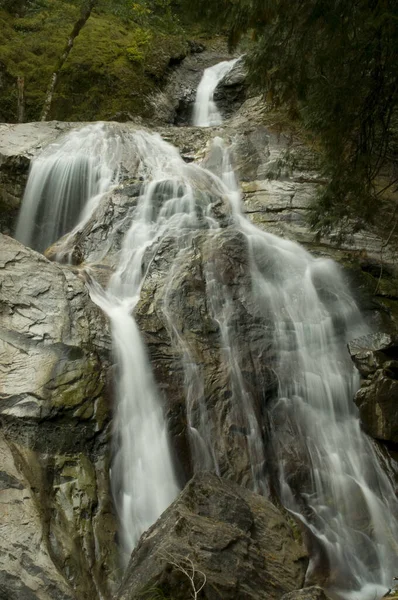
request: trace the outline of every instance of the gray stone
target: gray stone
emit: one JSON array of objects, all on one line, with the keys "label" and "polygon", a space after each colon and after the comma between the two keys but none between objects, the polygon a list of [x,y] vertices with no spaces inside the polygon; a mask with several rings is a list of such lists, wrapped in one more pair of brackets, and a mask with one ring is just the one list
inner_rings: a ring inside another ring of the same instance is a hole
[{"label": "gray stone", "polygon": [[323,589],[317,586],[313,586],[291,592],[282,596],[281,600],[328,600],[328,596],[326,594]]},{"label": "gray stone", "polygon": [[190,573],[195,569],[194,582],[197,588],[206,580],[199,597],[209,600],[266,600],[279,599],[284,594],[302,586],[308,559],[301,543],[295,539],[294,531],[282,513],[264,497],[208,473],[199,473],[190,481],[177,499],[142,537],[133,553],[116,600],[138,600],[155,589],[176,600],[185,600],[191,596],[193,591],[189,579],[182,569],[186,569]]},{"label": "gray stone", "polygon": [[391,361],[385,363],[382,369],[377,370],[371,379],[359,389],[354,399],[359,408],[360,417],[366,431],[373,437],[380,440],[397,443],[398,441],[398,413],[397,409],[398,395],[398,361]]},{"label": "gray stone", "polygon": [[378,333],[373,333],[351,341],[348,345],[349,352],[354,363],[362,376],[367,377],[372,374],[394,355],[398,358],[398,347],[396,347],[396,343],[390,334],[380,332]]},{"label": "gray stone", "polygon": [[176,70],[172,73],[167,84],[161,93],[152,98],[151,102],[156,110],[154,114],[157,125],[167,124],[188,125],[192,122],[193,108],[196,96],[196,91],[205,69],[225,60],[231,60],[233,57],[229,55],[226,46],[221,39],[217,47],[209,48],[199,53],[195,52],[185,58]]},{"label": "gray stone", "polygon": [[[98,206],[94,211],[90,218],[81,229],[66,235],[51,246],[45,252],[45,256],[51,260],[79,265],[84,262],[90,262],[91,269],[97,262],[103,270],[109,268],[108,277],[117,260],[117,255],[121,248],[123,238],[130,225],[136,208],[142,182],[135,180],[127,180],[124,184],[103,196]],[[107,279],[100,276],[100,282],[105,283]]]},{"label": "gray stone", "polygon": [[[187,411],[186,398],[190,397],[190,411],[191,425],[207,435],[201,424],[203,406],[208,414],[208,429],[215,459],[222,475],[247,486],[254,485],[249,445],[247,438],[249,429],[248,416],[250,410],[261,428],[265,405],[274,392],[276,384],[275,376],[269,366],[271,359],[268,355],[271,346],[272,328],[252,298],[248,251],[244,237],[232,227],[226,227],[209,237],[206,231],[198,231],[187,248],[173,264],[181,240],[166,240],[159,250],[155,260],[151,261],[136,310],[136,318],[148,348],[156,379],[165,399],[173,444],[186,478],[192,475],[190,460],[193,451],[186,417]],[[206,290],[208,276],[214,278],[213,283],[231,304],[230,318],[228,322],[230,355],[225,355],[219,324],[209,308]],[[239,383],[230,376],[229,360],[235,360],[240,377]],[[190,364],[200,365],[198,371],[188,373]],[[215,265],[212,273],[206,274],[206,265]],[[264,338],[264,331],[270,331],[270,339]],[[260,462],[255,468],[262,470],[261,458],[256,457]],[[193,387],[187,392],[186,382]],[[167,316],[172,315],[172,326]],[[257,441],[262,448],[262,439]]]}]

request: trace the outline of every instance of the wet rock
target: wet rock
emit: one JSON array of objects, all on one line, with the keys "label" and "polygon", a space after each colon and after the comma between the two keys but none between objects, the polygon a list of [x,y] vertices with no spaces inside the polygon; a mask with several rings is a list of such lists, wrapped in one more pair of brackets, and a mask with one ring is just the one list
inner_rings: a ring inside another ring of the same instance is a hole
[{"label": "wet rock", "polygon": [[307,564],[307,556],[301,544],[295,540],[292,530],[282,513],[263,497],[208,473],[199,473],[190,481],[177,499],[142,537],[132,556],[123,582],[117,596],[117,600],[132,600],[141,598],[155,589],[176,600],[185,600],[191,596],[193,591],[189,579],[182,569],[195,570],[194,583],[197,589],[205,582],[199,597],[210,600],[235,600],[276,599],[302,585]]},{"label": "wet rock", "polygon": [[98,206],[84,225],[79,229],[65,236],[56,242],[45,251],[45,255],[48,259],[63,263],[78,265],[84,262],[99,263],[102,269],[111,269],[115,264],[117,254],[120,250],[123,238],[131,223],[137,204],[142,182],[135,180],[126,180],[124,184],[103,196]]},{"label": "wet rock", "polygon": [[0,350],[2,369],[0,376],[1,463],[0,501],[8,508],[0,513],[2,535],[0,541],[1,570],[0,588],[7,599],[18,591],[20,598],[43,600],[66,599],[91,600],[96,597],[108,598],[116,577],[115,521],[111,505],[108,477],[108,450],[110,411],[108,387],[109,353],[110,343],[107,323],[98,308],[91,302],[83,283],[69,268],[56,265],[10,238],[0,236],[0,297],[1,307]]},{"label": "wet rock", "polygon": [[41,511],[37,505],[34,491],[31,489],[29,481],[23,476],[19,467],[19,457],[17,452],[14,456],[12,447],[7,442],[0,431],[0,462],[2,471],[0,477],[0,516],[2,536],[0,542],[0,598],[7,600],[52,600],[56,598],[62,600],[76,600],[76,595],[56,568],[50,556],[43,533],[43,524]]},{"label": "wet rock", "polygon": [[352,341],[348,344],[348,349],[354,363],[362,376],[367,377],[375,373],[375,371],[392,358],[398,358],[398,345],[391,335],[383,332],[378,332],[367,335]]},{"label": "wet rock", "polygon": [[[253,478],[262,478],[263,463],[262,430],[265,406],[275,390],[276,382],[270,366],[271,327],[252,297],[247,247],[244,237],[232,227],[225,227],[213,235],[198,231],[185,250],[181,251],[182,236],[178,241],[167,239],[159,249],[156,259],[151,261],[136,310],[136,318],[147,344],[155,377],[163,394],[176,454],[183,467],[183,482],[193,473],[189,457],[195,456],[195,463],[211,468],[211,458],[195,446],[192,428],[199,433],[223,476],[248,486],[255,485]],[[218,290],[220,304],[216,306],[210,306],[206,291],[210,284]],[[250,447],[249,433],[256,422],[258,428],[257,451]],[[230,361],[235,363],[238,379],[231,375]],[[264,336],[264,331],[270,331],[270,337]]]},{"label": "wet rock", "polygon": [[397,410],[398,388],[398,360],[384,363],[383,369],[377,370],[370,380],[365,383],[356,394],[354,399],[359,408],[360,417],[364,425],[365,430],[373,437],[380,440],[397,443],[398,441],[398,417]]},{"label": "wet rock", "polygon": [[178,69],[174,71],[163,91],[152,99],[152,103],[156,107],[155,116],[157,124],[167,124],[188,125],[192,122],[193,108],[196,96],[196,91],[205,69],[218,63],[224,60],[232,60],[224,44],[220,44],[219,48],[211,49],[193,53],[183,60]]},{"label": "wet rock", "polygon": [[219,83],[214,93],[214,99],[222,115],[227,118],[236,112],[245,100],[248,92],[247,77],[247,71],[243,59],[240,59],[224,77]]}]

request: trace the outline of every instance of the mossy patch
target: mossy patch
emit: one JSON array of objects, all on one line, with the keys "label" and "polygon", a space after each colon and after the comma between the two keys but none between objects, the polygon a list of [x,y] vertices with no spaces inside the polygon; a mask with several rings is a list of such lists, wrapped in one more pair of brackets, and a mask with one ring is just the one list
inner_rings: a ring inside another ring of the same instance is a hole
[{"label": "mossy patch", "polygon": [[[155,18],[137,19],[141,22],[128,21],[108,12],[94,12],[76,39],[72,50],[60,73],[53,102],[50,118],[70,121],[113,119],[121,111],[133,115],[150,116],[152,108],[146,99],[162,85],[170,64],[183,58],[187,51],[186,35],[181,28]],[[33,121],[39,119],[51,75],[79,13],[79,8],[76,4],[62,0],[52,0],[51,6],[21,17],[10,14],[4,10],[0,10],[0,120],[10,122],[17,121],[17,77],[24,77],[26,101],[25,121]]]}]

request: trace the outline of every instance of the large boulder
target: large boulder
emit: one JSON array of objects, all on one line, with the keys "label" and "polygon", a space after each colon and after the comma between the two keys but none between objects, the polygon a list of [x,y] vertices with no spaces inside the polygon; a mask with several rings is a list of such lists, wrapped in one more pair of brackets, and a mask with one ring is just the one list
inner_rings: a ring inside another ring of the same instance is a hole
[{"label": "large boulder", "polygon": [[262,496],[208,473],[199,473],[189,483],[177,499],[142,537],[132,556],[116,600],[133,600],[146,597],[155,590],[174,600],[185,600],[193,595],[192,582],[197,590],[203,585],[200,597],[207,600],[265,600],[280,599],[282,595],[302,586],[308,561],[306,552],[300,542],[297,530],[277,508]]},{"label": "large boulder", "polygon": [[107,324],[101,312],[91,301],[83,282],[68,268],[58,266],[6,236],[0,236],[0,300],[1,306],[0,351],[2,367],[0,374],[1,473],[0,480],[0,500],[7,510],[0,511],[0,596],[7,599],[45,600],[64,599],[91,600],[96,597],[109,598],[116,576],[115,521],[111,504],[108,476],[110,411],[108,387],[109,357],[110,344]]}]

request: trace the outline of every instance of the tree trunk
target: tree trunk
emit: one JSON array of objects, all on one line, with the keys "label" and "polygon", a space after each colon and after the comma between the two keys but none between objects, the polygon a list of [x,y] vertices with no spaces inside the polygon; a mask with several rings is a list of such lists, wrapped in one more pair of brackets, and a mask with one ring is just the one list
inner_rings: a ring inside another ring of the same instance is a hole
[{"label": "tree trunk", "polygon": [[41,116],[41,121],[46,121],[50,110],[55,89],[57,83],[58,75],[69,55],[73,47],[74,41],[89,18],[94,7],[97,4],[98,0],[85,0],[82,7],[79,19],[75,24],[73,28],[63,52],[59,59],[57,64],[51,76],[49,87],[48,87],[44,104]]},{"label": "tree trunk", "polygon": [[25,119],[25,94],[24,81],[24,77],[18,76],[17,80],[18,98],[18,106],[17,104],[18,112],[18,123],[23,123]]}]

